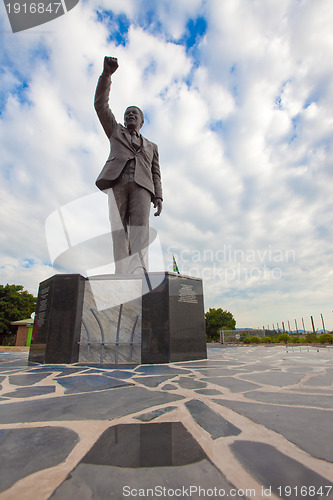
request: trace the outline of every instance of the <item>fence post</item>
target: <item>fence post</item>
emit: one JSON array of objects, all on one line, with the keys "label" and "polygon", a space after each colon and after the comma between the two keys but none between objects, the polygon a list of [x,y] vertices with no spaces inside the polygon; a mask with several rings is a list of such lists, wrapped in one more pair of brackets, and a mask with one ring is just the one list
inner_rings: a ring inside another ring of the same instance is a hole
[{"label": "fence post", "polygon": [[312,327],[313,329],[313,333],[316,333],[315,327],[314,323],[313,316],[311,316]]},{"label": "fence post", "polygon": [[303,329],[303,333],[306,334],[306,332],[304,324],[304,319],[302,318]]}]

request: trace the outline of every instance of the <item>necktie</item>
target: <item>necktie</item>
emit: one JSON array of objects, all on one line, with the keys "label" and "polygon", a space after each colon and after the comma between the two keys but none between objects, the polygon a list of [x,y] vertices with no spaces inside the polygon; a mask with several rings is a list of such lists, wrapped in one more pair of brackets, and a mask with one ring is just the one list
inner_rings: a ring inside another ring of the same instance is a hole
[{"label": "necktie", "polygon": [[134,148],[134,149],[139,150],[141,146],[140,139],[140,138],[137,133],[137,132],[133,130],[133,131],[129,132],[131,133],[131,142]]}]

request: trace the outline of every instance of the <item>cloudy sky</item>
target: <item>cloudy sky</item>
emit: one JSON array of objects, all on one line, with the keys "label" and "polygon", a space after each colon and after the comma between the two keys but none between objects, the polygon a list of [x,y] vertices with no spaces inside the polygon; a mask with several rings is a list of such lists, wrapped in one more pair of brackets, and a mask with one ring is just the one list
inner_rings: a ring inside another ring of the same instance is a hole
[{"label": "cloudy sky", "polygon": [[[151,226],[158,234],[152,254],[153,267],[171,271],[173,253],[181,273],[203,278],[205,307],[221,307],[232,312],[239,327],[285,326],[302,327],[302,317],[309,330],[311,314],[319,330],[323,313],[326,329],[333,329],[333,243],[332,239],[333,95],[333,9],[331,0],[82,0],[69,13],[41,26],[13,34],[3,4],[0,21],[1,73],[0,106],[1,224],[0,283],[21,284],[33,294],[37,294],[39,282],[62,270],[69,244],[81,252],[85,241],[97,241],[104,250],[109,245],[106,196],[95,187],[94,182],[108,155],[108,142],[95,114],[92,100],[105,55],[117,56],[120,67],[114,75],[110,103],[118,121],[122,122],[124,108],[132,104],[140,106],[145,112],[143,135],[158,144],[164,191],[164,207],[160,218],[151,217]],[[92,270],[103,264],[96,259],[85,266]],[[155,261],[161,245],[163,259]],[[74,266],[65,272],[85,271]]]}]

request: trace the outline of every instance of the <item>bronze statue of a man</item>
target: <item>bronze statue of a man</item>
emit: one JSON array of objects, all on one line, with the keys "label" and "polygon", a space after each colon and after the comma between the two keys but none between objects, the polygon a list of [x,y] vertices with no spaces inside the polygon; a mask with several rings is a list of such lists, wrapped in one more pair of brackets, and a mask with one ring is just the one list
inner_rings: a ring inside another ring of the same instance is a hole
[{"label": "bronze statue of a man", "polygon": [[117,122],[109,106],[109,96],[111,84],[111,75],[118,69],[118,62],[116,58],[105,56],[103,72],[99,78],[95,94],[95,109],[106,134],[110,141],[110,155],[96,181],[97,187],[108,194],[115,266],[115,274],[141,274],[148,271],[149,221],[150,206],[152,202],[157,210],[154,215],[159,216],[162,209],[162,190],[158,151],[157,145],[149,141],[140,134],[140,130],[144,122],[144,116],[141,110],[135,106],[131,106],[126,109],[124,116],[124,127]]}]

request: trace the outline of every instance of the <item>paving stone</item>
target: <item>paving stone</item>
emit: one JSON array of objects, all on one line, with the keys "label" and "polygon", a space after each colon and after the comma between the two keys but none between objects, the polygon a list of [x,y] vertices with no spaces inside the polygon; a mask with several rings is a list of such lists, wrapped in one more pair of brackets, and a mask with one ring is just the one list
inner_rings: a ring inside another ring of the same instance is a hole
[{"label": "paving stone", "polygon": [[303,384],[305,386],[316,386],[320,387],[327,386],[332,386],[333,384],[333,375],[331,374],[327,374],[329,375],[324,375],[320,376],[320,375],[312,377]]},{"label": "paving stone", "polygon": [[307,375],[309,373],[314,373],[322,370],[321,368],[309,367],[305,368],[302,364],[302,366],[295,366],[287,367],[286,370],[289,373],[298,373],[302,375],[303,376]]},{"label": "paving stone", "polygon": [[49,364],[48,364],[36,367],[36,366],[35,362],[32,369],[31,367],[27,372],[27,373],[32,374],[36,373],[51,372],[55,374],[60,374],[62,373],[67,374],[68,370],[72,373],[84,371],[83,369],[78,369],[74,367],[68,367],[63,365],[55,364],[57,365]]},{"label": "paving stone", "polygon": [[133,384],[117,379],[100,375],[76,375],[72,376],[59,378],[58,377],[57,382],[62,385],[65,389],[65,394],[72,394],[85,392],[98,391],[119,387],[129,386]]},{"label": "paving stone", "polygon": [[176,390],[179,388],[175,385],[171,384],[167,384],[163,386],[160,388],[163,390]]},{"label": "paving stone", "polygon": [[183,399],[181,396],[160,391],[150,391],[144,388],[130,386],[123,388],[119,388],[80,394],[60,396],[56,398],[46,398],[38,400],[6,403],[1,404],[0,421],[1,424],[24,422],[34,422],[72,420],[109,420],[143,410],[156,405],[169,403]]},{"label": "paving stone", "polygon": [[16,373],[20,370],[17,368],[2,368],[0,365],[0,373],[5,376],[8,375],[9,375],[13,373]]},{"label": "paving stone", "polygon": [[24,398],[28,397],[37,396],[54,393],[55,391],[55,386],[38,386],[36,387],[27,387],[21,388],[9,393],[6,393],[5,396],[7,398]]},{"label": "paving stone", "polygon": [[186,368],[186,367],[191,368],[195,368],[199,367],[206,368],[216,367],[220,368],[222,362],[225,367],[225,365],[240,366],[245,363],[242,363],[235,360],[218,360],[206,359],[208,360],[195,361],[183,363],[177,363],[177,365]]},{"label": "paving stone", "polygon": [[139,377],[135,377],[132,379],[148,387],[155,387],[169,379],[174,377],[174,375],[167,375],[165,376],[153,376]]},{"label": "paving stone", "polygon": [[255,384],[230,377],[209,377],[201,379],[203,380],[226,388],[228,388],[231,392],[235,393],[248,391],[260,387],[256,384]]},{"label": "paving stone", "polygon": [[164,466],[177,466],[186,465],[200,461],[207,457],[199,444],[180,422],[162,422],[160,423],[142,424],[138,423],[122,424],[111,426],[105,430],[87,454],[82,458],[81,462],[96,465],[102,465],[139,468],[145,467],[154,468]]},{"label": "paving stone", "polygon": [[[244,370],[252,372],[270,371],[273,369],[272,364],[267,364],[261,363],[256,362],[256,363],[246,365],[245,367],[244,365]],[[278,368],[278,370],[281,370],[281,368]]]},{"label": "paving stone", "polygon": [[175,375],[180,374],[190,373],[189,371],[181,368],[175,368],[168,366],[170,365],[163,364],[161,365],[141,365],[137,368],[134,371],[140,374],[151,375],[167,375],[171,374]]},{"label": "paving stone", "polygon": [[61,427],[35,427],[37,428],[21,429],[0,430],[0,453],[3,458],[1,462],[0,475],[0,491],[4,491],[10,487],[18,480],[37,471],[54,466],[64,461],[79,440],[79,436],[74,431]]},{"label": "paving stone", "polygon": [[[71,500],[79,498],[81,500],[103,500],[111,498],[117,500],[121,500],[125,498],[191,498],[191,500],[202,500],[205,493],[207,498],[219,498],[223,496],[244,500],[244,496],[235,495],[235,487],[227,481],[225,477],[207,458],[198,463],[176,467],[144,468],[140,469],[130,468],[122,468],[84,464],[78,465],[67,480],[63,482],[49,499],[56,500]],[[224,492],[218,496],[212,496],[215,489]],[[198,480],[193,478],[200,478],[200,485]],[[167,497],[168,492],[172,492]]]},{"label": "paving stone", "polygon": [[187,377],[179,377],[179,380],[176,381],[179,386],[186,389],[199,389],[207,387],[207,383],[196,380],[193,380]]},{"label": "paving stone", "polygon": [[274,372],[270,371],[272,372],[258,373],[246,374],[242,374],[242,378],[259,383],[268,385],[281,387],[285,387],[296,384],[302,379],[302,376],[298,374],[293,374],[281,372]]},{"label": "paving stone", "polygon": [[297,406],[311,406],[315,407],[333,409],[333,400],[332,396],[315,395],[299,394],[295,394],[276,392],[267,392],[255,391],[244,394],[247,398],[268,403]]},{"label": "paving stone", "polygon": [[11,375],[9,376],[9,380],[10,384],[14,385],[23,386],[29,386],[39,382],[48,376],[52,374],[52,372],[48,372],[44,373],[30,374],[15,375]]},{"label": "paving stone", "polygon": [[332,397],[333,389],[332,387],[328,387],[324,389],[323,389],[316,387],[310,388],[306,388],[303,386],[299,387],[295,387],[288,388],[288,390],[293,391],[305,393],[322,394],[331,395]]},{"label": "paving stone", "polygon": [[333,449],[332,445],[333,439],[332,412],[325,410],[313,409],[261,404],[214,399],[214,402],[218,403],[239,413],[270,429],[282,434],[286,439],[295,444],[314,457],[333,462]]},{"label": "paving stone", "polygon": [[166,407],[148,412],[136,417],[135,418],[143,422],[148,422],[166,413],[168,413],[178,408],[175,406],[168,406],[170,407]]},{"label": "paving stone", "polygon": [[221,391],[219,391],[215,389],[200,389],[193,391],[196,393],[204,395],[211,395],[213,396],[218,395],[222,395]]},{"label": "paving stone", "polygon": [[215,367],[207,369],[201,369],[203,368],[195,369],[203,376],[208,377],[229,376],[235,375],[240,373],[240,369],[236,369],[230,368],[231,369],[225,368],[221,368],[221,366],[217,367]]},{"label": "paving stone", "polygon": [[109,377],[123,379],[127,379],[132,377],[136,374],[132,371],[128,371],[119,369],[120,370],[109,370],[95,369],[91,369],[85,373],[87,373],[91,374],[94,373],[100,373],[104,375]]},{"label": "paving stone", "polygon": [[121,365],[121,370],[133,370],[137,367],[140,365],[134,364],[120,364],[122,365],[116,364],[112,364],[102,363],[104,364],[98,363],[88,363],[90,364],[84,363],[76,363],[75,366],[80,367],[82,367],[82,369],[88,369],[109,370],[117,370]]},{"label": "paving stone", "polygon": [[[282,453],[269,444],[247,441],[236,441],[229,446],[238,460],[244,467],[266,490],[266,496],[271,496],[270,492],[275,494],[280,498],[298,499],[299,498],[313,498],[319,500],[324,498],[333,499],[333,484],[325,478],[316,473],[299,462]],[[325,495],[329,490],[332,487],[329,495]],[[319,492],[318,496],[315,492]],[[261,498],[265,498],[264,494]]]},{"label": "paving stone", "polygon": [[29,366],[27,360],[28,359],[24,359],[14,358],[16,359],[11,358],[5,359],[1,358],[0,361],[1,372],[5,371],[8,368],[15,368],[17,371],[17,368],[25,368],[25,367]]},{"label": "paving stone", "polygon": [[242,431],[221,416],[216,413],[210,408],[202,402],[198,400],[192,400],[185,403],[192,416],[197,423],[211,435],[212,439],[216,439],[221,437],[232,436],[238,436]]},{"label": "paving stone", "polygon": [[[199,482],[201,488],[211,492],[215,485],[216,489],[225,489],[227,496],[233,486],[217,468],[209,460],[200,446],[179,422],[166,423],[117,425],[106,430],[88,453],[55,492],[51,498],[64,500],[76,498],[83,500],[93,499],[103,500],[107,498],[121,499],[127,496],[132,497],[156,498],[160,496],[170,496],[163,493],[163,488],[170,491],[180,491],[176,496],[184,498],[190,497],[195,500],[202,500],[202,492],[199,494]],[[193,479],[200,478],[200,482]]]},{"label": "paving stone", "polygon": [[55,377],[58,378],[63,377],[68,375],[77,374],[84,374],[88,372],[87,368],[81,369],[83,368],[66,367],[68,368],[63,368],[59,374]]}]

